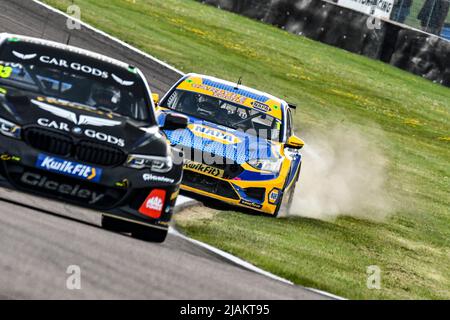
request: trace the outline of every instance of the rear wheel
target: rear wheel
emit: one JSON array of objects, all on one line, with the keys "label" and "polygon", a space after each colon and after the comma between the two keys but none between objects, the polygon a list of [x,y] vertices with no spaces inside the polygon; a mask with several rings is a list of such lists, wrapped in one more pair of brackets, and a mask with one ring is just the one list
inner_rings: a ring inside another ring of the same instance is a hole
[{"label": "rear wheel", "polygon": [[167,236],[168,232],[168,230],[154,228],[141,225],[134,225],[131,233],[134,238],[145,241],[150,242],[160,243],[164,242]]}]

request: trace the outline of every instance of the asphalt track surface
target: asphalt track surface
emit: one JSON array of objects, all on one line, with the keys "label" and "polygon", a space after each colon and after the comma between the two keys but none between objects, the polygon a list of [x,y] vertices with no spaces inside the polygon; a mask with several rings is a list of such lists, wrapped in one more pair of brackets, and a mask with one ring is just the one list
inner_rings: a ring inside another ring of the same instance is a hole
[{"label": "asphalt track surface", "polygon": [[[244,269],[225,261],[219,257],[177,236],[170,235],[164,244],[153,244],[103,230],[99,227],[100,213],[0,188],[0,299],[322,299],[326,297],[301,287],[285,284]],[[44,8],[29,0],[0,0],[0,31],[29,35],[66,43],[68,35],[65,18]],[[163,93],[180,77],[178,73],[138,54],[86,28],[72,32],[70,44],[105,54],[136,65],[145,73],[154,92]],[[81,290],[70,290],[66,288],[67,270],[72,264],[81,268]]]}]

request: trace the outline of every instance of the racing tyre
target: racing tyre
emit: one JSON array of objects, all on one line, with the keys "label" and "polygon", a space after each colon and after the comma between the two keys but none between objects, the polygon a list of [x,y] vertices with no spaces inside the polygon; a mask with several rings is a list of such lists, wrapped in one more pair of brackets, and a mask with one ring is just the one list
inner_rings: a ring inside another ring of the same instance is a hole
[{"label": "racing tyre", "polygon": [[284,217],[288,215],[290,211],[295,193],[296,185],[297,185],[300,173],[300,167],[296,176],[294,184],[286,195],[284,189],[283,192],[282,198],[279,202],[278,206],[274,214],[274,217]]},{"label": "racing tyre", "polygon": [[275,212],[274,217],[286,217],[289,213],[291,208],[294,195],[295,191],[295,185],[288,191],[287,195],[283,193],[282,199],[280,200]]},{"label": "racing tyre", "polygon": [[134,238],[145,241],[150,242],[160,243],[164,242],[167,236],[168,232],[168,230],[164,230],[140,225],[135,225],[134,227],[133,225],[132,235]]},{"label": "racing tyre", "polygon": [[101,224],[103,229],[114,232],[118,232],[116,233],[127,231],[127,223],[118,219],[113,218],[108,216],[102,215],[102,217]]}]

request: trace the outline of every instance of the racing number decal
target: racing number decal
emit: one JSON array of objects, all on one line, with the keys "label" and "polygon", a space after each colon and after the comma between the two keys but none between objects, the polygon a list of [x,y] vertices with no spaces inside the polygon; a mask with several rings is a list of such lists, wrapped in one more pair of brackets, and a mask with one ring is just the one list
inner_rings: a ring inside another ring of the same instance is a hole
[{"label": "racing number decal", "polygon": [[0,78],[9,78],[11,75],[13,70],[12,67],[0,65]]}]

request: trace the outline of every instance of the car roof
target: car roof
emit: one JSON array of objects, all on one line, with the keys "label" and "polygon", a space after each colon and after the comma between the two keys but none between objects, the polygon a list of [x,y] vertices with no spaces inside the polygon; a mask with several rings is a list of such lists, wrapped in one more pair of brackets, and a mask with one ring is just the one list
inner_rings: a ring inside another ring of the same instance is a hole
[{"label": "car roof", "polygon": [[120,68],[127,69],[131,68],[136,69],[135,67],[113,58],[97,53],[77,47],[60,43],[58,42],[31,37],[14,34],[6,33],[0,33],[0,45],[4,43],[4,41],[9,40],[18,41],[38,45],[44,47],[52,48],[70,52],[103,62],[115,65],[115,66]]},{"label": "car roof", "polygon": [[28,43],[40,46],[58,50],[72,52],[81,56],[95,60],[96,60],[100,63],[110,64],[120,69],[123,69],[135,73],[143,82],[148,100],[153,111],[151,114],[152,121],[156,123],[154,108],[155,109],[154,101],[151,97],[151,91],[145,76],[140,69],[136,67],[116,59],[91,51],[77,47],[49,40],[8,33],[0,33],[0,48],[4,43],[6,41],[11,41]]},{"label": "car roof", "polygon": [[210,76],[193,73],[188,73],[178,85],[176,88],[197,92],[233,102],[235,103],[262,111],[280,120],[283,120],[283,112],[288,108],[288,104],[283,100],[267,93],[245,86],[218,78]]}]

